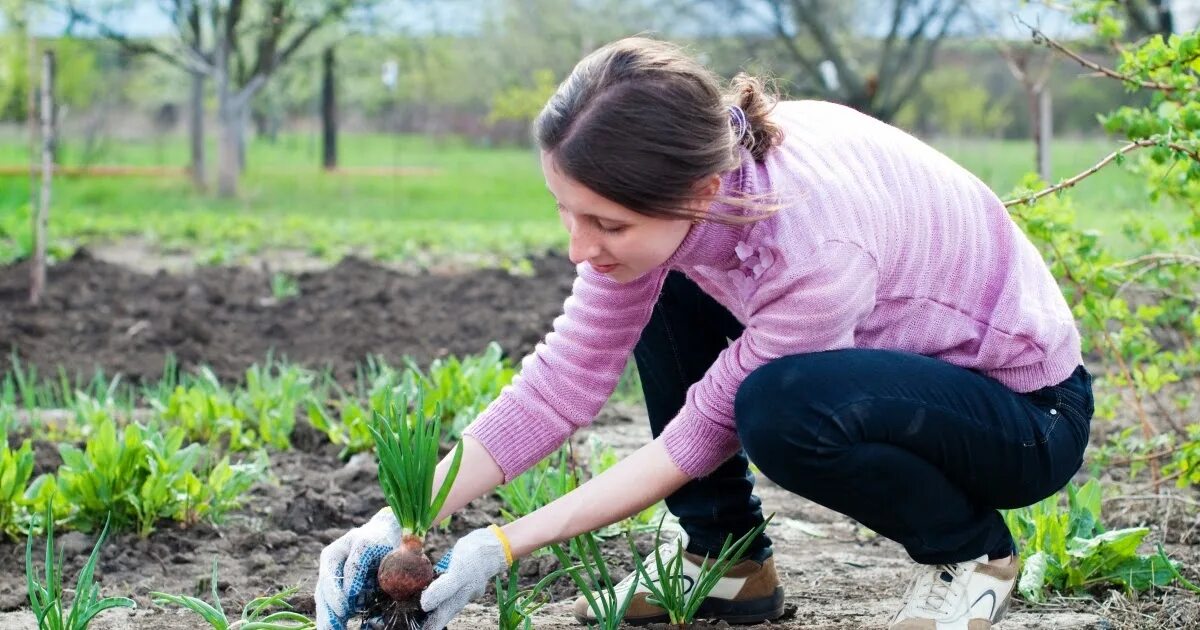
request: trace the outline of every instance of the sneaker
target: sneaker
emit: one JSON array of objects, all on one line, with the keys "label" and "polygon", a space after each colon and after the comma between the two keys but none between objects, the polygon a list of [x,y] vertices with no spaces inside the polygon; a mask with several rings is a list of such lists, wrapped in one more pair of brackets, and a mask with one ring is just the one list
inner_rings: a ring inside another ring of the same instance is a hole
[{"label": "sneaker", "polygon": [[[784,592],[775,569],[773,557],[769,557],[763,562],[747,559],[735,564],[728,570],[701,604],[696,614],[696,618],[724,620],[729,623],[755,623],[779,618],[784,613]],[[639,581],[631,603],[625,614],[624,622],[635,625],[670,621],[665,609],[646,602],[650,591]],[[573,610],[576,620],[585,625],[595,624],[599,620],[585,598],[581,596],[575,601]],[[682,565],[684,574],[693,578],[698,576],[705,558],[685,551]],[[686,546],[686,536],[680,546],[673,540],[660,546],[655,552],[665,564],[675,556],[681,546]],[[638,572],[634,571],[614,587],[617,601],[622,602]],[[652,556],[644,559],[649,577],[657,581],[657,566]],[[688,580],[688,589],[694,584],[694,580]]]},{"label": "sneaker", "polygon": [[975,560],[946,565],[924,565],[919,568],[905,597],[905,607],[892,619],[889,630],[989,630],[1002,619],[1007,611],[1019,570],[1019,561],[1016,556],[1010,557],[1008,566],[1001,567],[990,564],[986,555]]}]

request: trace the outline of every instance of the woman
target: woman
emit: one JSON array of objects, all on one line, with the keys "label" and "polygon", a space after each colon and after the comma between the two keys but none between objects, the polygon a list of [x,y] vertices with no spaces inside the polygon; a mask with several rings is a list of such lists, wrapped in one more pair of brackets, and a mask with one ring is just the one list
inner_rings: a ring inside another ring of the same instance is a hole
[{"label": "woman", "polygon": [[[611,523],[664,498],[687,536],[687,570],[762,520],[748,461],[786,490],[847,515],[903,546],[918,566],[892,629],[989,629],[1007,609],[1019,567],[1013,541],[997,510],[1028,505],[1059,490],[1080,467],[1093,411],[1091,389],[1072,315],[1044,262],[990,189],[952,161],[904,132],[838,105],[820,102],[773,103],[758,80],[740,74],[725,95],[711,73],[671,44],[635,37],[610,44],[581,61],[534,122],[545,179],[568,233],[578,278],[553,331],[523,363],[520,377],[464,432],[465,460],[440,519],[534,465],[594,417],[612,391],[631,351],[640,369],[654,440],[578,490],[515,522],[472,532],[456,543],[446,570],[421,596],[430,628],[441,628],[517,556]],[[386,510],[325,549],[316,595],[321,628],[336,628],[365,601],[378,559],[396,540],[395,521]],[[783,599],[767,537],[763,535],[705,603],[705,615],[743,622],[778,617]],[[641,623],[663,613],[639,596],[626,619]],[[576,615],[586,622],[589,612],[577,602]]]}]

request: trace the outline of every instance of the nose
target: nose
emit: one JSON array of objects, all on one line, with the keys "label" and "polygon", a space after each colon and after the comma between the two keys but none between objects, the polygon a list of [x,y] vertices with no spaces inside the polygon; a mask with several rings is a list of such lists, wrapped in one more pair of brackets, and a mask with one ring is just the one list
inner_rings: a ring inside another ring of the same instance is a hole
[{"label": "nose", "polygon": [[567,220],[567,226],[570,236],[568,254],[569,260],[576,265],[596,256],[599,252],[599,245],[593,234],[585,227],[581,221]]}]

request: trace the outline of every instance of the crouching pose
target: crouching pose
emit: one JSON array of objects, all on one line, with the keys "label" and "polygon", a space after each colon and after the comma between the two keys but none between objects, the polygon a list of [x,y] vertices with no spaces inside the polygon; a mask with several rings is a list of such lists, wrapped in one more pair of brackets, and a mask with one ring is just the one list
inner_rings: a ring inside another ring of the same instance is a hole
[{"label": "crouching pose", "polygon": [[[984,630],[1004,616],[1019,569],[1013,542],[998,510],[1028,505],[1058,491],[1080,467],[1093,411],[1090,376],[1082,365],[1079,336],[1069,308],[1038,251],[1011,220],[997,196],[973,175],[910,135],[845,107],[820,101],[775,102],[755,78],[740,74],[724,92],[714,75],[673,45],[638,37],[611,43],[583,59],[546,105],[534,125],[544,176],[566,231],[578,277],[552,332],[523,362],[519,377],[465,430],[463,463],[440,519],[531,467],[591,421],[611,394],[631,353],[639,369],[654,440],[568,495],[517,521],[469,533],[456,543],[446,570],[421,596],[429,630],[442,628],[511,561],[543,546],[620,520],[664,498],[686,534],[685,568],[694,573],[701,558],[762,522],[749,461],[783,489],[844,514],[903,546],[915,564],[911,585],[889,628]],[[316,592],[319,628],[340,628],[370,595],[378,559],[396,543],[397,525],[387,510],[325,549]],[[743,623],[777,618],[785,602],[768,537],[760,536],[705,602],[705,615]],[[638,594],[625,619],[633,624],[663,619],[665,612]],[[581,623],[593,618],[581,598],[574,609]],[[449,466],[441,462],[435,488]]]}]

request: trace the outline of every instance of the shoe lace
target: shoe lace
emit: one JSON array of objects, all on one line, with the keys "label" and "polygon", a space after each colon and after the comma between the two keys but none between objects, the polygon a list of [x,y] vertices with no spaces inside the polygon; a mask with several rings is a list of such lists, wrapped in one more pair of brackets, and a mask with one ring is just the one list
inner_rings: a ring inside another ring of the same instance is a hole
[{"label": "shoe lace", "polygon": [[941,615],[951,612],[961,597],[964,588],[963,581],[959,579],[965,568],[959,564],[944,564],[921,568],[914,586],[913,597],[909,600],[920,611]]}]

